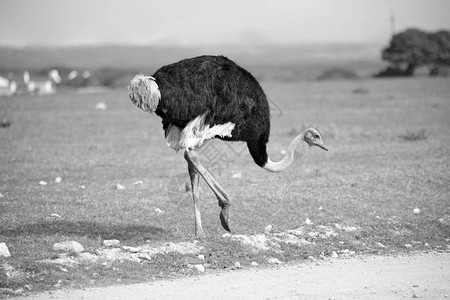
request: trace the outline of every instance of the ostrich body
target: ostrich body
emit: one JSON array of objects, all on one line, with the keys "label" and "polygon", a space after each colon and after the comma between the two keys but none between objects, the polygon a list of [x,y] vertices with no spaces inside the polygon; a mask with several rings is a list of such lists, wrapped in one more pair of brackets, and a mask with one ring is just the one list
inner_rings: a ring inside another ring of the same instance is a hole
[{"label": "ostrich body", "polygon": [[280,162],[274,162],[268,157],[266,146],[269,140],[270,128],[270,111],[266,95],[257,81],[250,73],[224,56],[199,56],[165,66],[156,71],[153,76],[136,75],[128,87],[129,96],[133,103],[141,109],[161,117],[167,145],[176,150],[185,150],[184,156],[187,162],[191,182],[194,207],[196,238],[204,236],[198,204],[199,194],[199,176],[202,176],[217,198],[221,209],[220,218],[223,229],[230,231],[228,222],[231,198],[199,160],[196,150],[208,139],[218,138],[227,141],[239,141],[246,142],[251,156],[257,165],[271,172],[280,172],[292,163],[296,147],[299,142],[304,141],[310,146],[317,146],[327,151],[318,129],[309,128],[300,133],[291,143],[285,156]]}]

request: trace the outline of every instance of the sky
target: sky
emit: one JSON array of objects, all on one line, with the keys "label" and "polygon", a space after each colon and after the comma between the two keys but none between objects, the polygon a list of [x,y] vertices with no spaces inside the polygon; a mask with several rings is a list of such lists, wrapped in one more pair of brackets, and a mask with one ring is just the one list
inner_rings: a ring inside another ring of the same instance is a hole
[{"label": "sky", "polygon": [[450,30],[450,0],[220,0],[31,0],[0,0],[0,46],[61,46],[101,44],[166,45],[188,46],[225,44],[244,45],[277,44],[285,45],[302,44],[352,43],[381,44],[389,40],[391,33],[391,15],[395,15],[395,31],[399,31],[412,27],[430,31],[441,29]]}]

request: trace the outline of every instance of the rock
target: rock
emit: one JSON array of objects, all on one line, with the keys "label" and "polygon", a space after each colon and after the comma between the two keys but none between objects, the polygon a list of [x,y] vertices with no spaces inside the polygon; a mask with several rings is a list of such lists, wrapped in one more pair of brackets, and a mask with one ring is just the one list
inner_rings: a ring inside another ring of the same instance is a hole
[{"label": "rock", "polygon": [[242,173],[241,172],[237,172],[233,174],[232,177],[234,179],[241,179],[242,177]]},{"label": "rock", "polygon": [[381,248],[385,248],[387,247],[380,242],[377,242],[376,245],[377,247]]},{"label": "rock", "polygon": [[319,236],[319,232],[308,232],[308,236],[312,238],[315,238]]},{"label": "rock", "polygon": [[414,208],[413,213],[415,214],[419,214],[420,213],[420,209],[418,208]]},{"label": "rock", "polygon": [[306,217],[306,219],[303,224],[308,225],[312,225],[313,224],[308,217],[307,219]]},{"label": "rock", "polygon": [[47,182],[45,181],[40,181],[39,184],[43,186],[47,185]]},{"label": "rock", "polygon": [[58,176],[58,177],[55,178],[54,182],[57,183],[61,183],[62,182],[62,178]]},{"label": "rock", "polygon": [[115,247],[120,245],[120,241],[116,239],[112,239],[110,240],[105,240],[103,241],[103,245],[106,247]]},{"label": "rock", "polygon": [[271,232],[273,228],[272,225],[267,225],[264,230],[265,230],[266,233],[270,233]]},{"label": "rock", "polygon": [[0,198],[4,198],[4,196],[1,192],[0,194]]},{"label": "rock", "polygon": [[203,255],[198,255],[198,259],[203,260],[205,259],[205,256]]},{"label": "rock", "polygon": [[2,242],[4,243],[0,243],[0,257],[11,257],[11,255],[7,246],[6,243]]},{"label": "rock", "polygon": [[158,216],[164,214],[164,211],[158,208],[155,208],[154,212],[155,210],[155,212]]},{"label": "rock", "polygon": [[221,236],[224,238],[228,238],[231,237],[231,234],[229,233],[225,233]]},{"label": "rock", "polygon": [[338,254],[334,251],[332,251],[331,256],[333,258],[338,258]]},{"label": "rock", "polygon": [[419,295],[418,295],[414,293],[413,292],[412,298],[419,298]]},{"label": "rock", "polygon": [[349,251],[348,254],[352,256],[356,254],[356,252],[354,251]]},{"label": "rock", "polygon": [[51,217],[57,218],[61,218],[61,216],[55,213],[53,213],[52,212]]},{"label": "rock", "polygon": [[136,253],[141,252],[141,248],[128,246],[124,246],[123,249],[130,251],[132,253]]},{"label": "rock", "polygon": [[78,258],[81,262],[90,263],[95,263],[99,258],[98,256],[91,253],[85,252],[84,253],[80,253],[78,256]]},{"label": "rock", "polygon": [[337,223],[333,225],[335,226],[334,227],[338,230],[342,230],[342,227]]},{"label": "rock", "polygon": [[205,271],[205,267],[201,264],[197,264],[192,266],[199,272],[204,273]]},{"label": "rock", "polygon": [[241,266],[240,262],[235,262],[234,266],[237,268],[241,268]]},{"label": "rock", "polygon": [[133,185],[142,185],[143,183],[143,181],[141,180],[134,182]]},{"label": "rock", "polygon": [[80,253],[84,251],[84,249],[82,245],[75,241],[67,241],[69,242],[56,243],[53,245],[53,249],[54,251],[58,251],[74,253]]},{"label": "rock", "polygon": [[339,251],[343,254],[349,254],[350,250],[349,249],[346,249]]},{"label": "rock", "polygon": [[408,249],[411,249],[412,247],[412,245],[410,244],[405,244],[404,247]]},{"label": "rock", "polygon": [[116,184],[115,189],[118,190],[125,190],[126,189],[125,186],[124,186],[120,184]]},{"label": "rock", "polygon": [[138,258],[143,259],[149,261],[151,261],[151,256],[149,254],[145,253],[139,253],[138,256]]},{"label": "rock", "polygon": [[424,244],[425,247],[429,247],[430,245],[427,243]]},{"label": "rock", "polygon": [[107,106],[105,102],[100,102],[96,104],[95,107],[96,110],[106,110],[107,108]]},{"label": "rock", "polygon": [[270,258],[267,260],[269,264],[282,264],[282,263],[279,259],[275,258]]},{"label": "rock", "polygon": [[78,188],[80,189],[84,189],[87,188],[83,185],[79,185]]},{"label": "rock", "polygon": [[343,231],[348,232],[354,232],[358,230],[358,228],[353,226],[343,226],[342,229]]},{"label": "rock", "polygon": [[252,263],[251,261],[251,265],[254,266],[258,266],[258,263],[253,261]]}]

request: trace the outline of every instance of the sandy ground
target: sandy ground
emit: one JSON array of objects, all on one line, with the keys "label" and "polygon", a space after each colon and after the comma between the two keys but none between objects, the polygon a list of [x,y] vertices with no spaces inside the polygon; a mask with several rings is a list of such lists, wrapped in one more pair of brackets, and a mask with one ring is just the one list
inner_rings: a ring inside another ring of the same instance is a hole
[{"label": "sandy ground", "polygon": [[195,277],[156,282],[87,289],[83,290],[63,290],[15,299],[160,299],[405,299],[413,298],[428,299],[450,299],[450,253],[434,253],[410,256],[392,257],[378,257],[372,256],[347,259],[336,259],[267,268],[254,267],[247,269],[216,273]]}]

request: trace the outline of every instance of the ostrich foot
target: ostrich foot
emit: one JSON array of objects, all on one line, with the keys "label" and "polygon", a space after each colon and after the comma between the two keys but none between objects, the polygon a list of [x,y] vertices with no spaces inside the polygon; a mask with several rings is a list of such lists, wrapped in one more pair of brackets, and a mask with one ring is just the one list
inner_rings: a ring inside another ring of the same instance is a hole
[{"label": "ostrich foot", "polygon": [[229,227],[228,220],[229,222],[229,210],[230,206],[228,204],[227,206],[223,206],[219,216],[220,218],[221,224],[224,229],[229,232],[231,232],[230,228]]},{"label": "ostrich foot", "polygon": [[197,232],[196,231],[194,240],[201,241],[205,240],[206,238],[206,237],[203,231],[201,232]]}]

